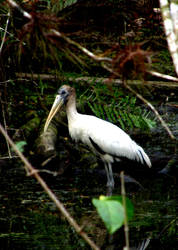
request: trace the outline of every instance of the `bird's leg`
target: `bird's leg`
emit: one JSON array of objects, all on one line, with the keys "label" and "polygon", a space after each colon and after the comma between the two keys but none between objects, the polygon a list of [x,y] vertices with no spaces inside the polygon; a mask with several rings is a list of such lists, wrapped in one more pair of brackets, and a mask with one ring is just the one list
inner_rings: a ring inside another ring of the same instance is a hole
[{"label": "bird's leg", "polygon": [[111,163],[105,163],[105,165],[104,163],[107,177],[107,195],[110,196],[112,195],[112,191],[114,188],[114,181],[112,169]]},{"label": "bird's leg", "polygon": [[108,186],[112,186],[110,187],[114,188],[114,181],[113,174],[112,167],[111,163],[108,163],[108,167],[110,179],[110,185]]}]

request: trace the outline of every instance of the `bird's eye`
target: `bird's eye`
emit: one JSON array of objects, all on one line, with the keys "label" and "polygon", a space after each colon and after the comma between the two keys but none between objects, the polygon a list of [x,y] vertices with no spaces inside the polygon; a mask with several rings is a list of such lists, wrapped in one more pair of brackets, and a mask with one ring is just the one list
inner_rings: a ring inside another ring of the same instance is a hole
[{"label": "bird's eye", "polygon": [[61,92],[61,95],[65,95],[66,93],[65,89],[64,91],[63,89]]}]

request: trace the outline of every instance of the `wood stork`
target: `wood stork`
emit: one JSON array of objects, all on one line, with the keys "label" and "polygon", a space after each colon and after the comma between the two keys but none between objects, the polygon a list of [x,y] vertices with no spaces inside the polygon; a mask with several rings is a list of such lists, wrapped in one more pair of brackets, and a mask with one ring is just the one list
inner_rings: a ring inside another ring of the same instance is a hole
[{"label": "wood stork", "polygon": [[114,182],[112,170],[112,163],[115,161],[120,161],[120,157],[124,157],[141,163],[151,167],[151,162],[149,158],[142,148],[133,141],[128,134],[127,134],[121,129],[115,125],[107,121],[98,118],[94,116],[82,114],[78,113],[76,107],[76,94],[75,89],[67,85],[63,85],[63,86],[59,88],[58,93],[56,97],[46,121],[44,128],[44,132],[46,131],[51,121],[54,116],[58,111],[63,104],[65,104],[66,108],[68,123],[69,133],[72,138],[76,141],[80,141],[89,146],[95,154],[99,155],[104,163],[105,168],[107,176],[107,185],[111,191],[114,187]]}]

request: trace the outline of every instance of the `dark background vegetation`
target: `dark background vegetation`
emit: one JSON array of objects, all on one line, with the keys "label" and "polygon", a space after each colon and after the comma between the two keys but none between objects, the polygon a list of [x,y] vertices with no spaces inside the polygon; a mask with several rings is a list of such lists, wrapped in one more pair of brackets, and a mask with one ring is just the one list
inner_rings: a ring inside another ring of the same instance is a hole
[{"label": "dark background vegetation", "polygon": [[[35,142],[43,128],[44,120],[47,116],[57,90],[62,84],[70,84],[76,88],[80,108],[82,112],[93,114],[115,123],[127,132],[136,135],[147,133],[148,147],[151,152],[153,142],[158,152],[165,144],[169,147],[168,137],[157,146],[157,137],[151,138],[149,130],[156,127],[155,116],[131,93],[123,87],[100,82],[78,82],[70,79],[82,77],[103,78],[115,79],[116,77],[102,67],[101,63],[97,62],[90,58],[75,46],[68,43],[64,40],[51,35],[50,30],[55,29],[61,32],[67,37],[82,45],[97,55],[112,57],[115,61],[115,68],[118,74],[117,78],[133,80],[138,79],[144,82],[158,80],[147,73],[147,69],[153,70],[170,75],[175,76],[173,65],[168,49],[162,21],[161,14],[153,9],[159,7],[159,2],[155,0],[102,0],[80,0],[76,1],[40,0],[30,1],[16,1],[21,7],[33,16],[33,23],[27,19],[17,10],[12,8],[4,1],[0,1],[0,37],[3,38],[8,12],[10,10],[10,17],[5,41],[0,56],[0,103],[1,107],[0,120],[7,130],[9,135],[16,141],[27,141],[27,149],[24,154],[33,159],[36,149]],[[64,232],[67,244],[75,242],[78,249],[86,248],[72,229],[66,229],[66,224],[53,207],[45,194],[41,194],[41,190],[32,178],[28,183],[24,182],[24,174],[13,169],[9,174],[14,177],[14,186],[19,192],[17,200],[27,200],[27,205],[14,209],[17,215],[25,210],[27,206],[30,212],[27,217],[17,217],[20,223],[13,218],[10,222],[5,221],[2,225],[2,231],[8,225],[7,232],[13,224],[12,231],[27,232],[26,236],[29,243],[29,249],[34,247],[34,236],[41,243],[40,233],[44,233],[45,239],[50,236],[51,241],[55,242],[55,249],[58,249],[59,241],[64,242],[64,238],[55,238],[63,229],[56,227],[60,224],[65,227]],[[132,240],[138,241],[132,235],[144,236],[149,227],[156,227],[155,234],[168,225],[169,238],[166,229],[162,233],[162,246],[169,245],[170,249],[176,249],[174,240],[175,232],[174,221],[169,227],[169,217],[160,227],[161,216],[175,213],[174,207],[166,203],[168,198],[173,199],[175,195],[174,180],[170,179],[165,185],[161,182],[159,191],[154,181],[149,185],[150,193],[144,192],[145,204],[141,203],[143,197],[137,197],[136,206],[139,199],[141,209],[135,218],[134,224],[131,228]],[[79,187],[80,192],[86,193],[92,187],[83,182],[84,189],[80,188],[81,182],[80,174],[76,176],[73,172],[67,181],[59,179],[58,184],[53,186],[66,203],[71,199],[76,217],[81,218],[81,208],[88,211],[88,200],[80,197],[80,193],[76,193],[75,198],[70,198],[63,190],[70,182]],[[160,107],[165,104],[168,95],[169,102],[175,102],[177,93],[168,86],[164,89],[152,87],[135,86],[134,89],[152,102]],[[6,209],[8,214],[12,215],[14,207],[14,191],[11,184],[4,178],[1,184],[2,189],[9,192],[6,196],[8,201]],[[157,213],[154,214],[154,218],[144,213],[148,210],[154,211],[154,200],[158,202],[161,188],[163,192],[163,201],[160,201]],[[122,68],[122,61],[129,56],[138,49],[138,53],[135,66],[132,59],[125,64]],[[4,138],[0,135],[1,142],[0,146],[1,156],[7,156],[7,145]],[[102,238],[105,233],[105,229],[93,229],[98,231],[95,237]],[[34,195],[35,189],[35,203],[28,204],[28,196]],[[82,157],[74,149],[72,157],[78,160]],[[64,138],[59,149],[69,146]],[[93,228],[87,217],[90,234]],[[20,242],[16,238],[10,243],[13,245]],[[64,136],[68,135],[67,129],[61,132]],[[84,162],[89,165],[88,159],[84,157]],[[75,187],[70,188],[75,195]],[[0,164],[8,165],[1,160]],[[171,187],[174,191],[170,191],[167,187]],[[28,230],[34,232],[28,235]],[[169,114],[166,119],[169,123]],[[52,228],[54,222],[56,228]],[[136,224],[139,219],[140,225]],[[44,209],[42,213],[40,209]],[[72,247],[68,249],[76,249]]]},{"label": "dark background vegetation", "polygon": [[[62,32],[67,36],[98,55],[108,55],[114,58],[119,53],[124,56],[135,46],[139,46],[142,50],[151,54],[152,63],[151,68],[160,72],[174,75],[174,71],[169,53],[167,47],[167,43],[165,37],[160,13],[153,10],[153,8],[159,7],[158,1],[154,1],[150,0],[146,1],[125,1],[121,0],[113,1],[80,1],[80,0],[70,6],[70,1],[65,1],[66,7],[64,7],[63,1],[17,1],[23,9],[30,13],[34,18],[32,22],[23,17],[18,11],[10,8],[10,19],[8,27],[8,33],[1,54],[0,62],[1,90],[1,106],[3,103],[6,122],[9,128],[18,129],[34,117],[44,118],[51,102],[50,95],[55,93],[57,89],[64,82],[64,77],[76,76],[111,77],[109,73],[101,67],[100,63],[96,62],[89,58],[75,47],[67,43],[62,39],[57,39],[46,34],[53,28]],[[132,66],[128,63],[126,72],[121,70],[120,75],[124,74],[129,78],[137,78],[141,77],[137,71],[132,70]],[[51,74],[56,76],[56,80],[52,81],[33,78],[33,74]],[[7,14],[9,7],[4,1],[0,6],[2,14]],[[31,78],[25,79],[17,74],[22,72],[31,74]],[[1,27],[4,28],[8,17],[1,15]],[[79,84],[75,84],[79,94],[88,88],[88,86],[82,88]],[[152,77],[144,74],[147,80],[152,79]],[[1,29],[1,38],[5,32]],[[128,94],[124,92],[122,96]],[[152,94],[150,89],[150,98]],[[117,66],[119,68],[119,62]]]}]

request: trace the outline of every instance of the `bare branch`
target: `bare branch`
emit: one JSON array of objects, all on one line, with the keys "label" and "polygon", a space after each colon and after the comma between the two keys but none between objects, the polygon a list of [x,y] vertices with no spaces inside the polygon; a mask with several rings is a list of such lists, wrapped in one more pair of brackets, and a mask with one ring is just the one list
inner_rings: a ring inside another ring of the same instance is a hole
[{"label": "bare branch", "polygon": [[27,12],[22,9],[15,1],[11,0],[6,0],[6,1],[11,7],[15,8],[21,13],[22,13],[25,18],[32,19],[32,16]]},{"label": "bare branch", "polygon": [[0,48],[0,54],[1,56],[3,46],[4,44],[7,33],[8,24],[9,24],[10,13],[9,11],[7,17],[8,15],[7,19],[6,24],[4,31],[4,34],[2,40]]},{"label": "bare branch", "polygon": [[[63,39],[68,43],[72,45],[73,45],[79,49],[85,54],[94,60],[99,62],[103,61],[101,62],[110,62],[111,64],[112,60],[111,58],[98,56],[94,54],[90,51],[86,49],[86,48],[82,46],[78,43],[72,40],[60,32],[54,29],[51,29],[53,35],[54,33],[54,35]],[[48,35],[50,35],[49,33]]]},{"label": "bare branch", "polygon": [[139,99],[149,107],[150,107],[150,108],[155,114],[158,119],[161,123],[163,127],[168,133],[171,139],[175,139],[175,136],[174,136],[169,128],[165,122],[159,114],[158,112],[152,104],[146,100],[143,96],[139,94],[129,86],[126,82],[125,80],[124,84],[126,88],[130,90],[130,92],[131,92],[136,95]]},{"label": "bare branch", "polygon": [[9,159],[15,158],[19,158],[19,156],[13,156],[11,157],[7,156],[3,156],[5,157],[0,157],[0,160],[8,159],[11,158]]},{"label": "bare branch", "polygon": [[147,71],[148,73],[154,76],[158,77],[172,81],[178,82],[178,78],[171,76],[163,74],[158,72],[152,71]]}]

